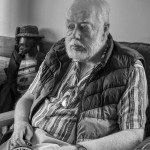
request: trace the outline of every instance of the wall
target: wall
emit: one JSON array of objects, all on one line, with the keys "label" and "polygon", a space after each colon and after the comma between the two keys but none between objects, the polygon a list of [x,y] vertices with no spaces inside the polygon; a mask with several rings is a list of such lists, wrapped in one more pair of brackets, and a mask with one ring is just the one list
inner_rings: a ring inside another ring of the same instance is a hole
[{"label": "wall", "polygon": [[31,13],[29,20],[30,24],[36,24],[38,25],[40,29],[40,33],[45,35],[46,38],[52,41],[56,41],[64,36],[65,32],[65,18],[66,12],[68,8],[72,2],[72,0],[30,0],[31,4],[30,5],[30,15]]},{"label": "wall", "polygon": [[150,0],[117,0],[113,1],[111,0],[107,0],[109,3],[111,7],[111,12],[110,16],[111,22],[111,27],[110,29],[112,34],[116,40],[128,41],[135,42],[146,42],[150,43]]},{"label": "wall", "polygon": [[28,21],[28,2],[30,1],[26,0],[0,0],[0,36],[11,36],[13,37],[15,32],[16,26],[20,26],[27,23]]},{"label": "wall", "polygon": [[[18,25],[29,24],[34,24],[38,26],[40,30],[40,33],[44,34],[47,40],[56,41],[64,36],[65,36],[65,15],[68,8],[73,0],[0,0],[0,35],[7,35],[14,36],[15,27]],[[111,13],[110,17],[111,23],[110,30],[115,40],[123,41],[140,42],[150,42],[150,4],[150,0],[107,0],[111,7]]]},{"label": "wall", "polygon": [[[121,41],[140,42],[148,42],[150,43],[150,9],[150,0],[117,0],[113,1],[111,0],[107,0],[111,7],[110,21],[111,21],[110,31],[113,36],[115,40]],[[65,35],[65,13],[68,8],[72,2],[72,0],[31,0],[32,4],[31,2],[32,9],[30,9],[31,16],[30,20],[32,24],[36,24],[42,28],[42,33],[47,33],[46,37],[54,41],[58,40],[59,39]]]}]

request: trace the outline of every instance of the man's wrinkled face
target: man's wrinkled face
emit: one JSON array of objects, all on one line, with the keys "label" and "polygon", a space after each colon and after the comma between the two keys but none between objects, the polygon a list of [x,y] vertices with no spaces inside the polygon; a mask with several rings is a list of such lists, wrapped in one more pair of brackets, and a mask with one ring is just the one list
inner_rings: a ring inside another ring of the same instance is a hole
[{"label": "man's wrinkled face", "polygon": [[77,2],[73,4],[68,14],[66,22],[67,29],[67,33],[65,41],[66,46],[66,50],[68,54],[69,57],[75,60],[83,62],[87,62],[90,61],[91,58],[96,55],[101,48],[102,43],[103,39],[104,30],[103,26],[104,22],[99,20],[97,16],[98,12],[95,8],[95,6],[91,5],[91,3],[86,2],[82,0],[79,2]]},{"label": "man's wrinkled face", "polygon": [[32,38],[25,37],[21,37],[19,41],[19,54],[24,55],[30,51],[35,45],[35,40]]}]

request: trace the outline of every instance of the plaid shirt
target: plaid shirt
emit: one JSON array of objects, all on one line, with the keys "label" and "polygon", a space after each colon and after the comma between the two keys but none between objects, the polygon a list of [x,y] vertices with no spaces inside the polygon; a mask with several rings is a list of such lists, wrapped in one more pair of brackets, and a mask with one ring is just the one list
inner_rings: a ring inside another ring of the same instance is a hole
[{"label": "plaid shirt", "polygon": [[[45,99],[45,101],[43,104],[33,117],[32,120],[32,126],[40,128],[46,131],[53,137],[64,141],[70,143],[74,143],[75,137],[75,129],[77,118],[78,106],[78,102],[74,101],[79,91],[83,89],[85,82],[92,70],[83,78],[79,81],[77,76],[79,70],[78,63],[72,63],[65,77],[62,81],[62,85],[59,90],[57,97],[53,97],[49,99]],[[147,83],[144,69],[142,64],[138,59],[134,65],[133,71],[130,77],[125,91],[118,105],[118,123],[120,127],[120,130],[138,128],[144,127],[144,123],[146,119],[145,115],[145,111],[147,104]],[[35,79],[28,90],[33,94],[36,92],[36,88],[38,81],[39,83],[42,67],[42,65]]]},{"label": "plaid shirt", "polygon": [[[75,141],[75,131],[77,119],[78,107],[79,102],[76,99],[77,95],[84,87],[86,79],[87,79],[91,72],[93,68],[92,68],[85,74],[79,82],[79,74],[80,70],[78,62],[72,62],[66,74],[62,80],[61,83],[62,83],[60,88],[56,97],[51,97],[47,99],[45,99],[45,101],[35,115],[33,116],[32,121],[32,126],[40,128],[48,132],[49,134],[58,139],[70,143],[74,143]],[[30,92],[34,94],[35,93],[35,89],[34,88],[36,84],[38,81],[40,75],[40,71],[36,78],[34,83],[29,88]]]},{"label": "plaid shirt", "polygon": [[129,79],[128,78],[128,83],[125,91],[118,105],[118,123],[119,125],[121,130],[137,128],[144,128],[145,126],[146,118],[146,114],[145,114],[148,103],[148,96],[147,85],[147,81],[144,68],[143,67],[142,63],[138,60],[139,61],[136,61],[134,65],[134,69]]}]

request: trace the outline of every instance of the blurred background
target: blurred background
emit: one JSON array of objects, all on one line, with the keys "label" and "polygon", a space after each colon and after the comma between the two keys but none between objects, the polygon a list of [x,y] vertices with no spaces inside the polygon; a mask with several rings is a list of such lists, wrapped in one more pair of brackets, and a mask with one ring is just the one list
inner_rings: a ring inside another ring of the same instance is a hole
[{"label": "blurred background", "polygon": [[[71,4],[73,0],[0,0],[0,36],[14,37],[16,26],[30,25],[29,24],[38,26],[41,34],[45,35],[45,38],[53,42],[54,42],[65,36],[65,18],[66,12],[68,8]],[[113,36],[115,40],[120,41],[137,42],[141,42],[150,43],[150,0],[107,0],[111,7],[110,22],[111,22],[110,27],[110,31]]]}]

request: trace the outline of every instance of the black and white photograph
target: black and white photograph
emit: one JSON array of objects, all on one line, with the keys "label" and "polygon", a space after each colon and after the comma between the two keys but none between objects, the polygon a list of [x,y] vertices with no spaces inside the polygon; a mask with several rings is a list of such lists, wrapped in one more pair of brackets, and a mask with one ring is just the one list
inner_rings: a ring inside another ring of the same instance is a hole
[{"label": "black and white photograph", "polygon": [[0,0],[0,150],[150,150],[150,49],[150,0]]}]

